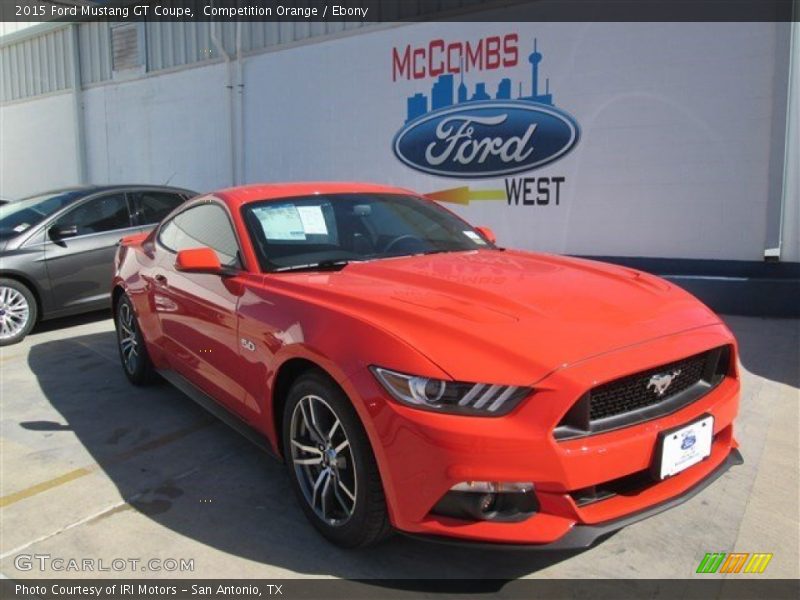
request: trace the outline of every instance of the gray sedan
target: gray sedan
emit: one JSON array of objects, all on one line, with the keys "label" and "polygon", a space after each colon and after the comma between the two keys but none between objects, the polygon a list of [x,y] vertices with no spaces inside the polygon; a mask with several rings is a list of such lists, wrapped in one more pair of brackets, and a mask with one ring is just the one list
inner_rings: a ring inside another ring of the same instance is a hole
[{"label": "gray sedan", "polygon": [[122,237],[149,230],[177,206],[196,193],[169,186],[86,186],[53,191],[0,206],[0,346],[16,343],[25,337],[37,321],[105,308],[110,302],[110,284],[116,246]]}]

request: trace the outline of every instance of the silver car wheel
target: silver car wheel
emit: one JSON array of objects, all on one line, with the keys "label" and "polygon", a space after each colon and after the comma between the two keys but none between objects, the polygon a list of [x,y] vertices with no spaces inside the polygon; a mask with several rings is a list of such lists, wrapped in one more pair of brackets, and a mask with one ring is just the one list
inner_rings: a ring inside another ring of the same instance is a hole
[{"label": "silver car wheel", "polygon": [[138,342],[136,321],[130,306],[126,301],[120,304],[118,321],[119,329],[119,343],[125,368],[130,373],[135,373],[138,363]]},{"label": "silver car wheel", "polygon": [[30,317],[30,307],[26,298],[21,292],[13,288],[4,286],[0,286],[0,339],[4,340],[12,338],[18,335],[27,327]]},{"label": "silver car wheel", "polygon": [[338,526],[345,524],[353,515],[356,505],[357,479],[350,442],[341,421],[329,404],[318,396],[310,395],[303,397],[296,405],[292,414],[290,429],[291,456],[296,476],[306,500],[319,518],[329,525]]}]

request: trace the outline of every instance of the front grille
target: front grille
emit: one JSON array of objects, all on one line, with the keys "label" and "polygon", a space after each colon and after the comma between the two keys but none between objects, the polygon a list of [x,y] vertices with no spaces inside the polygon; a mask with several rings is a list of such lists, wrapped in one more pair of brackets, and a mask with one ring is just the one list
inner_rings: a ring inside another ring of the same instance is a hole
[{"label": "front grille", "polygon": [[569,439],[631,425],[673,412],[702,397],[722,381],[731,369],[731,350],[728,345],[710,350],[676,361],[620,378],[597,386],[581,397],[565,415],[554,432],[556,439]]},{"label": "front grille", "polygon": [[[604,419],[656,404],[686,390],[701,380],[709,354],[709,351],[691,357],[613,381],[593,389],[590,393],[590,421]],[[651,378],[659,375],[666,377],[674,376],[664,393],[659,394],[656,383],[651,383]]]}]

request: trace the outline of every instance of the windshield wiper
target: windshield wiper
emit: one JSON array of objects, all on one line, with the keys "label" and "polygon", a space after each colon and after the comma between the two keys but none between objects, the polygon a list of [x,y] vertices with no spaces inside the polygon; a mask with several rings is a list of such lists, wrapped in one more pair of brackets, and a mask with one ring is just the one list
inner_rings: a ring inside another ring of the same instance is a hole
[{"label": "windshield wiper", "polygon": [[447,253],[469,252],[474,249],[457,248],[452,249],[439,249],[431,250],[419,253],[419,255],[429,255]]},{"label": "windshield wiper", "polygon": [[286,272],[305,271],[328,270],[340,270],[347,266],[351,261],[342,259],[340,260],[325,260],[314,263],[299,265],[294,265],[276,268],[271,272]]}]

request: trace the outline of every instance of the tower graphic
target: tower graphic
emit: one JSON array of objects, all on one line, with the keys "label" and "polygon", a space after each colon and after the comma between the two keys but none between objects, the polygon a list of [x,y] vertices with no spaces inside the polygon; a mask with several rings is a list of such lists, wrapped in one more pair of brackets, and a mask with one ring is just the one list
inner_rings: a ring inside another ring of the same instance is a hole
[{"label": "tower graphic", "polygon": [[467,88],[464,82],[464,78],[463,59],[460,62],[460,83],[458,89],[458,103],[462,103],[467,101],[468,93]]},{"label": "tower graphic", "polygon": [[543,58],[542,54],[537,50],[537,39],[534,37],[534,50],[529,56],[529,61],[531,64],[531,96],[520,99],[523,99],[545,104],[553,105],[552,96],[549,92],[549,78],[546,82],[546,90],[545,94],[539,94],[538,78],[539,76],[539,65]]},{"label": "tower graphic", "polygon": [[[460,70],[460,82],[456,90],[453,75],[448,73],[439,76],[432,86],[430,96],[430,109],[428,105],[428,97],[422,93],[417,93],[407,98],[407,123],[424,115],[431,111],[437,110],[458,104],[480,101],[493,100],[486,90],[486,82],[476,82],[474,91],[471,97],[464,81],[463,59]],[[543,59],[542,53],[538,51],[538,40],[534,37],[533,44],[533,51],[528,57],[531,67],[530,96],[523,95],[523,85],[520,81],[517,101],[533,102],[553,106],[553,98],[549,88],[549,78],[545,79],[545,90],[543,94],[539,94],[539,67]],[[511,100],[512,83],[510,78],[503,78],[498,85],[495,100]]]},{"label": "tower graphic", "polygon": [[534,42],[534,51],[529,56],[529,61],[532,65],[531,88],[532,89],[531,93],[532,97],[538,97],[538,66],[542,59],[542,54],[537,51],[537,40],[535,37]]}]

